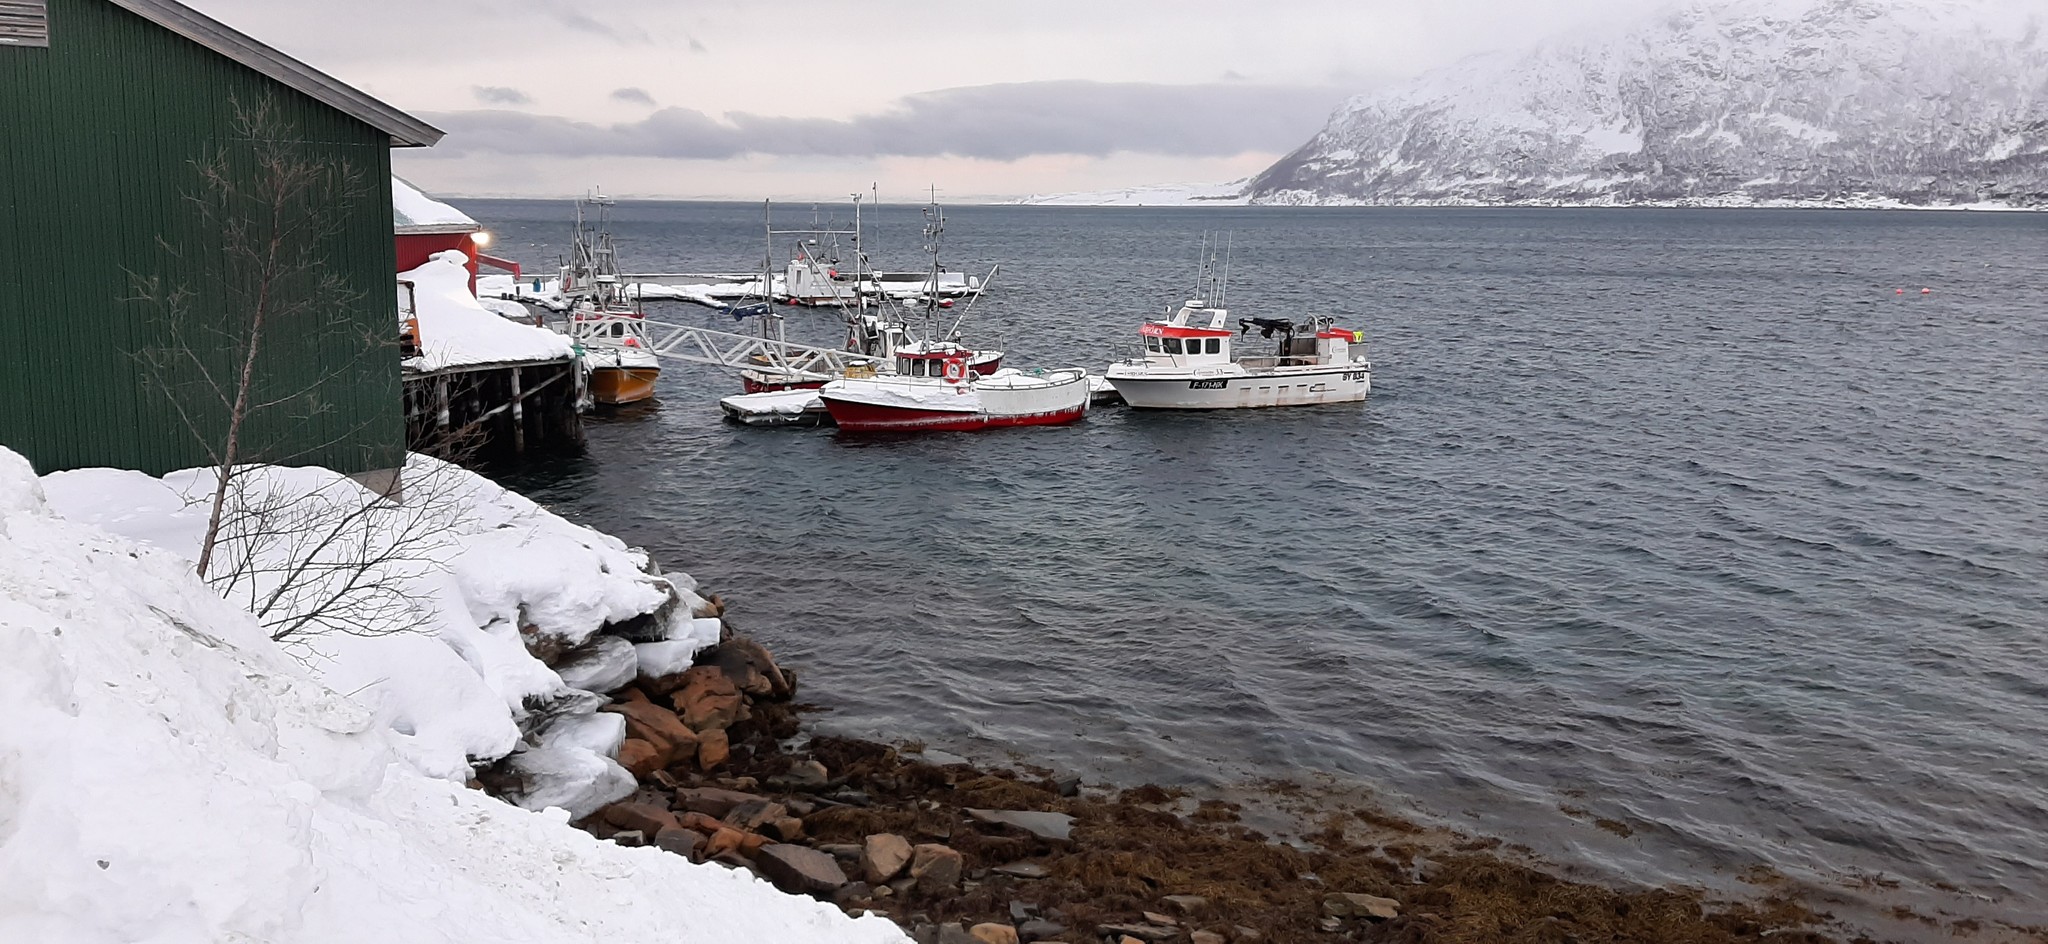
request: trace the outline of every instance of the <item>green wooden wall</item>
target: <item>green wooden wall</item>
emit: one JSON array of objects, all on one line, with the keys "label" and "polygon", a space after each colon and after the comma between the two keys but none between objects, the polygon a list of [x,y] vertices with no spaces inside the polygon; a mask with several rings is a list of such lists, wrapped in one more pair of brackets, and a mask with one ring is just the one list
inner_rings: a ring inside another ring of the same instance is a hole
[{"label": "green wooden wall", "polygon": [[[398,466],[404,457],[400,375],[395,345],[394,257],[388,135],[103,0],[49,0],[49,48],[0,48],[0,444],[27,456],[40,473],[97,465],[158,473],[208,464],[208,453],[163,388],[145,381],[139,359],[169,344],[160,308],[137,299],[137,279],[155,276],[193,292],[188,308],[200,324],[235,325],[237,300],[217,276],[230,270],[219,234],[186,198],[201,191],[196,163],[225,150],[238,175],[248,172],[249,142],[235,135],[235,106],[268,101],[296,134],[303,155],[352,170],[361,188],[346,206],[318,208],[345,221],[340,232],[322,242],[317,256],[346,284],[356,303],[270,337],[259,365],[261,396],[289,401],[256,414],[249,434],[258,460],[321,465],[351,473]],[[189,394],[177,398],[200,426],[215,430],[225,416]],[[232,345],[198,345],[223,376],[232,374]]]}]

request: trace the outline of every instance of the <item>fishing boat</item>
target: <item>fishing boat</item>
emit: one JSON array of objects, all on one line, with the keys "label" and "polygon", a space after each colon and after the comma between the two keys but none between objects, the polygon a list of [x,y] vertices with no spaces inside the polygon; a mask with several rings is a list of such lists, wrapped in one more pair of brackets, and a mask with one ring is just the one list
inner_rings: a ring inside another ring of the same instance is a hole
[{"label": "fishing boat", "polygon": [[[660,371],[659,358],[652,354],[642,309],[628,294],[618,272],[615,248],[609,228],[609,213],[616,200],[597,192],[578,201],[571,261],[561,269],[562,295],[569,305],[557,328],[577,342],[588,377],[590,396],[599,404],[622,405],[652,398]],[[586,207],[591,208],[594,219],[586,218]]]},{"label": "fishing boat", "polygon": [[917,352],[898,352],[894,375],[853,371],[820,387],[817,395],[835,424],[848,431],[968,431],[1007,427],[1065,424],[1084,418],[1091,400],[1087,371],[1080,368],[1027,371],[1005,367],[985,377],[967,369],[969,351],[957,345],[939,344]]},{"label": "fishing boat", "polygon": [[[937,329],[938,295],[925,295],[926,330],[922,339],[912,337],[908,327],[898,322],[868,322],[882,335],[874,342],[889,349],[888,372],[854,368],[817,389],[819,399],[835,424],[848,431],[967,431],[1007,427],[1064,424],[1083,418],[1092,399],[1088,373],[1080,368],[1027,371],[1000,367],[1000,358],[958,343],[962,314],[948,332]],[[930,284],[939,284],[939,243],[944,227],[944,216],[935,202],[926,209],[926,249],[931,253]],[[993,368],[985,374],[977,364]]]},{"label": "fishing boat", "polygon": [[[1110,365],[1103,376],[1123,400],[1133,408],[1195,410],[1287,406],[1362,401],[1370,390],[1370,364],[1365,355],[1364,332],[1338,328],[1333,318],[1316,315],[1298,322],[1292,319],[1239,318],[1234,332],[1228,325],[1231,316],[1226,306],[1228,260],[1219,277],[1213,247],[1205,240],[1203,261],[1197,277],[1197,295],[1167,317],[1141,325],[1142,354]],[[1271,355],[1238,356],[1232,348],[1254,330],[1277,344]]]},{"label": "fishing boat", "polygon": [[[854,228],[850,231],[827,227],[808,230],[776,230],[770,221],[767,231],[770,256],[777,236],[798,236],[791,261],[784,274],[785,296],[792,304],[837,305],[846,319],[846,351],[873,359],[878,373],[889,373],[899,352],[915,355],[933,350],[935,341],[957,348],[962,339],[961,331],[973,303],[954,320],[951,328],[942,331],[935,312],[953,307],[953,299],[931,292],[905,305],[927,313],[921,333],[890,305],[876,303],[879,293],[857,289],[872,284],[877,274],[867,269],[867,256],[862,247],[861,194],[853,194]],[[746,394],[821,388],[837,376],[813,370],[801,370],[765,358],[740,374]],[[1002,350],[967,350],[967,370],[986,378],[1002,368]],[[736,317],[757,316],[764,330],[781,325],[767,298],[742,308],[733,308]],[[935,201],[925,209],[927,248],[936,258],[939,211]],[[950,285],[950,275],[935,263],[931,271],[918,276],[920,286]],[[840,237],[851,237],[850,269],[841,269]],[[987,281],[974,278],[972,295],[978,296]],[[819,239],[829,240],[821,250]]]}]

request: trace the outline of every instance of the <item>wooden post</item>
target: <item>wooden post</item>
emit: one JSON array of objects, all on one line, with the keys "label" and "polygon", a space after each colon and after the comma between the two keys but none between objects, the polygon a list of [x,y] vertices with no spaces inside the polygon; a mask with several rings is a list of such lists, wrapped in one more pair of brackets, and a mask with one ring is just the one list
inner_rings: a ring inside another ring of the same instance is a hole
[{"label": "wooden post", "polygon": [[510,370],[511,415],[513,438],[513,450],[515,455],[523,455],[525,448],[524,408],[521,385],[521,368],[515,365]]}]

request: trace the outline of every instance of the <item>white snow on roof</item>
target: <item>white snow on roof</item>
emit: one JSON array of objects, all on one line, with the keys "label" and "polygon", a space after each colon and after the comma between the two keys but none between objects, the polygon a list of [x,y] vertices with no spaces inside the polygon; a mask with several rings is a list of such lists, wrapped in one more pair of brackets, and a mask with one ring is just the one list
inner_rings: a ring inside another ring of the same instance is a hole
[{"label": "white snow on roof", "polygon": [[472,232],[482,228],[478,222],[453,206],[430,197],[408,182],[394,175],[392,181],[394,224],[397,232]]},{"label": "white snow on roof", "polygon": [[574,356],[573,344],[564,336],[543,328],[518,324],[484,308],[470,291],[466,255],[454,249],[436,253],[420,267],[398,275],[399,280],[413,283],[422,355],[404,361],[408,369],[429,372],[454,367],[498,363],[549,361]]},{"label": "white snow on roof", "polygon": [[849,918],[827,903],[783,894],[746,871],[691,862],[653,847],[621,847],[571,829],[562,811],[528,812],[415,768],[378,712],[324,685],[266,635],[254,619],[194,577],[188,559],[52,513],[25,458],[0,447],[0,652],[0,781],[8,803],[0,844],[0,940],[111,944],[122,941],[488,941],[518,944],[571,941],[753,941],[786,944],[894,944],[907,939],[883,917]]}]

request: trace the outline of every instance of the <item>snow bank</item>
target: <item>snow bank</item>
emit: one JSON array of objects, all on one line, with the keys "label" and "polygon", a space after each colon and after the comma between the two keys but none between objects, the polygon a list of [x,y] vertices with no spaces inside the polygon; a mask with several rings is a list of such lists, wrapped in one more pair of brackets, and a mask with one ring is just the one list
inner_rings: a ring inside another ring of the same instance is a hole
[{"label": "snow bank", "polygon": [[[399,588],[395,594],[351,600],[337,626],[316,624],[289,639],[318,680],[369,707],[396,748],[422,773],[460,782],[470,778],[475,765],[522,750],[524,737],[562,715],[589,714],[603,703],[569,684],[537,656],[578,653],[608,625],[634,622],[642,627],[633,641],[670,646],[683,661],[718,640],[718,621],[691,618],[703,602],[687,575],[653,576],[647,556],[606,534],[577,526],[480,476],[428,457],[413,456],[406,465],[406,502],[385,503],[348,477],[318,468],[259,468],[239,475],[232,505],[239,509],[285,506],[290,535],[270,526],[227,527],[210,576],[218,592],[255,614],[272,634],[291,628],[298,613],[331,597],[337,584],[354,576],[348,567],[305,581],[266,612],[283,562],[377,559],[377,582]],[[154,545],[185,559],[197,559],[214,478],[211,470],[187,470],[156,479],[131,471],[91,469],[52,474],[41,482],[56,513]],[[609,756],[535,758],[539,781],[572,774],[574,782],[546,782],[517,801],[536,809],[558,804],[579,817],[631,790],[631,781]],[[614,643],[612,664],[582,671],[577,681],[601,685],[638,670],[637,657],[620,658]]]},{"label": "snow bank", "polygon": [[515,323],[483,307],[469,289],[468,256],[457,250],[447,250],[434,254],[424,265],[398,275],[399,280],[412,282],[419,324],[421,354],[403,362],[409,370],[432,371],[458,366],[555,360],[573,356],[573,346],[566,337],[542,328]]},{"label": "snow bank", "polygon": [[[904,936],[883,918],[848,919],[823,902],[783,895],[749,873],[689,862],[653,848],[621,848],[568,828],[561,813],[530,813],[417,771],[373,712],[325,687],[267,637],[251,616],[216,596],[179,555],[50,514],[25,460],[0,448],[0,673],[0,940],[30,944],[125,942],[442,942],[678,941],[899,942]],[[598,720],[561,732],[560,741],[600,747],[614,735]]]}]

